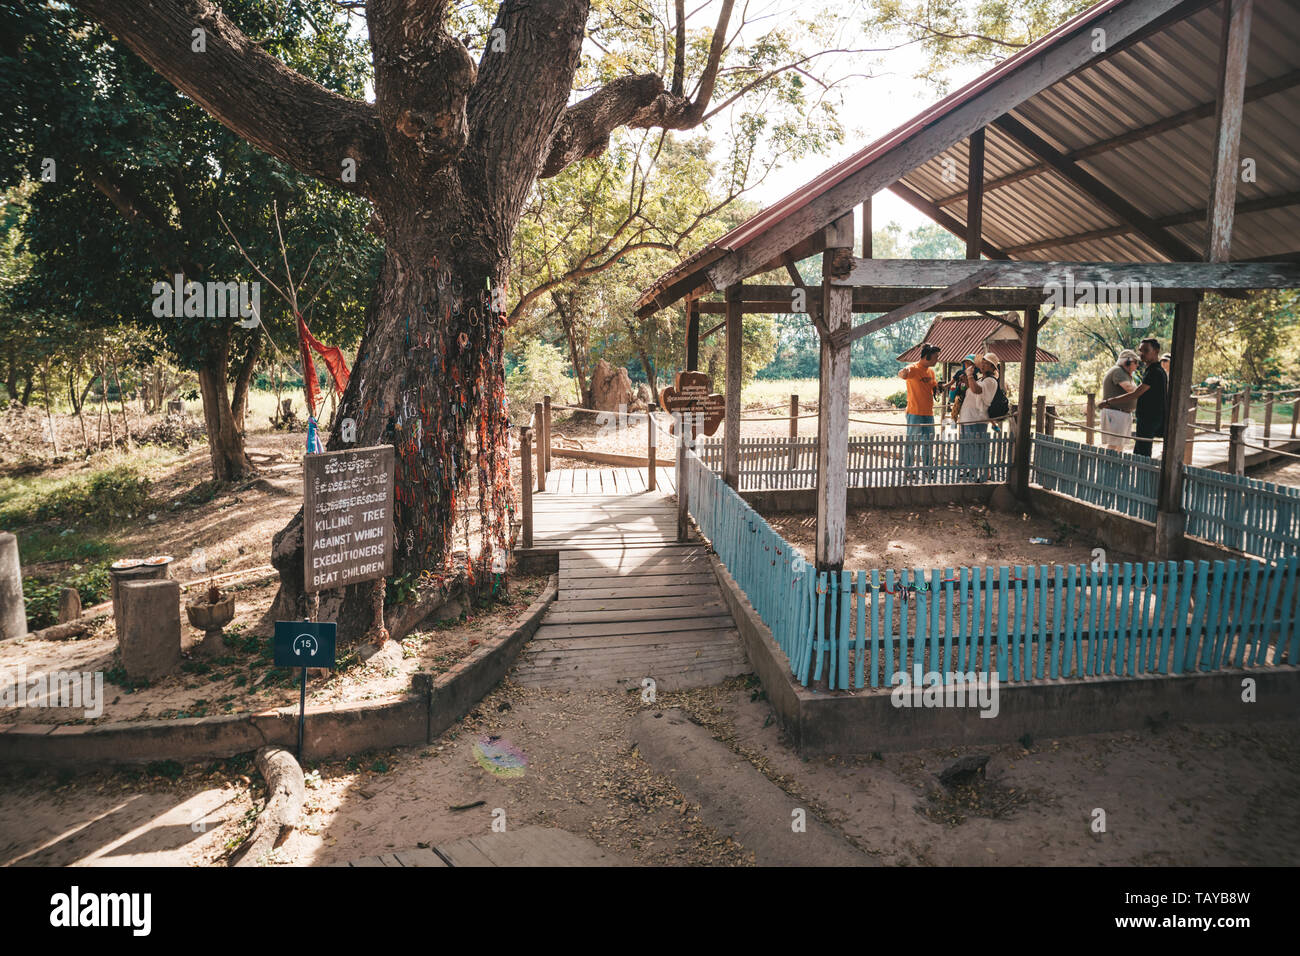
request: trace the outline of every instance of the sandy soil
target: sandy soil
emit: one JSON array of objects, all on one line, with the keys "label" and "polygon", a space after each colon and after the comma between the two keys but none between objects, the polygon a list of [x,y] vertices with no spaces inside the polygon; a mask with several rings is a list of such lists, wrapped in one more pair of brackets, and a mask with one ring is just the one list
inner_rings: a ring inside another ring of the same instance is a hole
[{"label": "sandy soil", "polygon": [[[905,508],[850,509],[847,518],[845,569],[951,568],[992,564],[1024,565],[1089,564],[1099,543],[1087,531],[1050,518],[1024,513],[1003,513],[980,505],[949,505],[915,509]],[[775,513],[764,515],[775,530],[809,557],[815,552],[815,515]],[[1111,550],[1104,559],[1109,562],[1139,561],[1137,556]],[[1031,544],[1030,538],[1047,538],[1052,544]]]},{"label": "sandy soil", "polygon": [[[647,764],[627,742],[628,723],[642,706],[680,707],[852,845],[891,865],[1296,865],[1300,860],[1300,725],[1294,722],[1236,727],[1153,727],[1141,732],[1082,736],[993,747],[917,751],[872,758],[802,760],[787,746],[754,680],[741,678],[701,691],[660,695],[656,705],[644,705],[636,695],[546,693],[504,684],[486,697],[474,713],[431,745],[313,766],[304,825],[277,852],[275,863],[321,865],[422,845],[436,845],[488,831],[498,809],[510,828],[534,824],[563,827],[642,865],[750,865],[747,848],[716,831],[664,776]],[[0,776],[0,863],[218,865],[252,825],[249,813],[265,797],[255,771],[234,763],[212,768],[194,768],[172,782],[157,768],[139,775],[98,774],[62,780],[50,774]],[[972,751],[990,755],[987,784],[952,794],[937,786],[936,772],[958,756]],[[487,742],[521,755],[522,775],[509,777],[485,768],[477,751]],[[1107,832],[1093,833],[1091,824],[1098,807],[1106,812]],[[769,825],[789,826],[787,809]]]}]

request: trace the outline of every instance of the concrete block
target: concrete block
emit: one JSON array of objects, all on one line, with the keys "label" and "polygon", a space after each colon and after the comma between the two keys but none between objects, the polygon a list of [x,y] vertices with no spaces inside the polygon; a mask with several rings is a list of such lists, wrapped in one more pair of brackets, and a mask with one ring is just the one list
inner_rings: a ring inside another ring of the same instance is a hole
[{"label": "concrete block", "polygon": [[181,654],[180,587],[175,580],[124,583],[118,588],[122,614],[118,637],[123,666],[131,680],[156,680],[178,670]]},{"label": "concrete block", "polygon": [[27,633],[24,598],[22,588],[18,543],[15,534],[0,532],[0,640],[21,637]]}]

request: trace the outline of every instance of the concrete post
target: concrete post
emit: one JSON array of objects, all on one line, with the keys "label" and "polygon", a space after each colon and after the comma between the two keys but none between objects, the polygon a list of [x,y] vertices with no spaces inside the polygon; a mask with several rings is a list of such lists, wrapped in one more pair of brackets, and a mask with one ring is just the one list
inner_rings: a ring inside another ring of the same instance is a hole
[{"label": "concrete post", "polygon": [[123,625],[118,637],[123,666],[130,680],[157,680],[179,669],[181,654],[180,582],[169,580],[122,583],[119,592],[123,606]]},{"label": "concrete post", "polygon": [[0,640],[21,637],[27,633],[24,597],[22,587],[18,542],[15,534],[4,532],[0,534]]}]

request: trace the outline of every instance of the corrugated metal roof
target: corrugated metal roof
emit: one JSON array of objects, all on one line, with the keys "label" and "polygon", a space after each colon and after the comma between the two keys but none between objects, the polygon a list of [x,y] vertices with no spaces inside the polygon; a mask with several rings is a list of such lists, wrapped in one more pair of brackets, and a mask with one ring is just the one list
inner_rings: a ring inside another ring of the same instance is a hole
[{"label": "corrugated metal roof", "polygon": [[[1189,0],[1184,6],[1193,12],[1022,101],[1008,114],[1064,154],[1138,130],[1215,100],[1223,4]],[[1041,171],[984,192],[983,239],[1014,259],[1088,261],[1171,261],[1153,240],[1128,227],[1115,213],[1056,171]],[[1076,165],[1151,219],[1189,219],[1161,224],[1166,234],[1198,254],[1208,241],[1204,210],[1208,202],[1214,122],[1211,115],[1076,160]],[[1013,72],[1095,18],[1133,0],[1104,0],[959,90],[712,243],[657,281],[636,303],[663,306],[665,290],[706,285],[705,269],[800,209],[809,202]],[[1270,94],[1245,103],[1240,157],[1255,160],[1256,181],[1238,183],[1238,203],[1300,195],[1300,76]],[[1246,86],[1290,78],[1300,64],[1300,0],[1255,0]],[[1232,249],[1234,261],[1292,256],[1300,250],[1300,203],[1236,213]],[[921,163],[899,181],[964,223],[967,144],[963,141]],[[994,125],[986,127],[986,184],[1040,164],[1040,159]],[[945,160],[957,170],[957,182],[944,182]]]},{"label": "corrugated metal roof", "polygon": [[[1013,339],[995,340],[994,336],[1007,328],[996,319],[976,315],[972,316],[940,316],[933,321],[922,341],[897,357],[900,362],[914,362],[920,359],[921,346],[926,343],[940,347],[939,362],[961,362],[967,355],[991,352],[998,356],[1000,362],[1019,362],[1021,358],[1021,344]],[[1058,362],[1057,356],[1039,347],[1036,353],[1036,362]]]}]

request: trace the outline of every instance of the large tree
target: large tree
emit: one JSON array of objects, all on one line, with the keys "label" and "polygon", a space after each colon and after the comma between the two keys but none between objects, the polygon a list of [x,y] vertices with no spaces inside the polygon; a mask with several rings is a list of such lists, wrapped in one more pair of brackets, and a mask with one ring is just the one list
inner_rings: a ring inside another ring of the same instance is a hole
[{"label": "large tree", "polygon": [[[373,226],[385,243],[384,263],[370,304],[358,359],[339,413],[356,421],[359,444],[393,443],[397,448],[398,571],[441,565],[466,475],[476,472],[485,561],[505,543],[510,492],[502,367],[507,274],[512,238],[536,180],[603,151],[612,132],[621,127],[689,130],[703,122],[718,94],[728,102],[764,84],[783,81],[805,63],[768,65],[762,50],[734,42],[733,0],[722,0],[712,33],[688,32],[683,0],[677,0],[670,28],[658,6],[611,3],[594,12],[590,0],[503,0],[494,10],[477,61],[453,29],[466,21],[444,0],[371,0],[363,5],[373,60],[374,102],[338,94],[285,65],[213,3],[196,0],[75,0],[166,78],[242,138],[305,173],[370,200]],[[273,559],[281,574],[283,612],[299,606],[302,589],[302,514],[276,537]],[[658,54],[602,57],[574,94],[590,19],[601,28],[598,49],[619,51],[621,30],[658,36]],[[349,626],[369,621],[367,597],[354,588],[339,616]],[[471,420],[476,424],[474,455],[465,451]],[[491,10],[482,3],[469,9],[475,15]],[[327,447],[342,446],[337,430]]]}]

